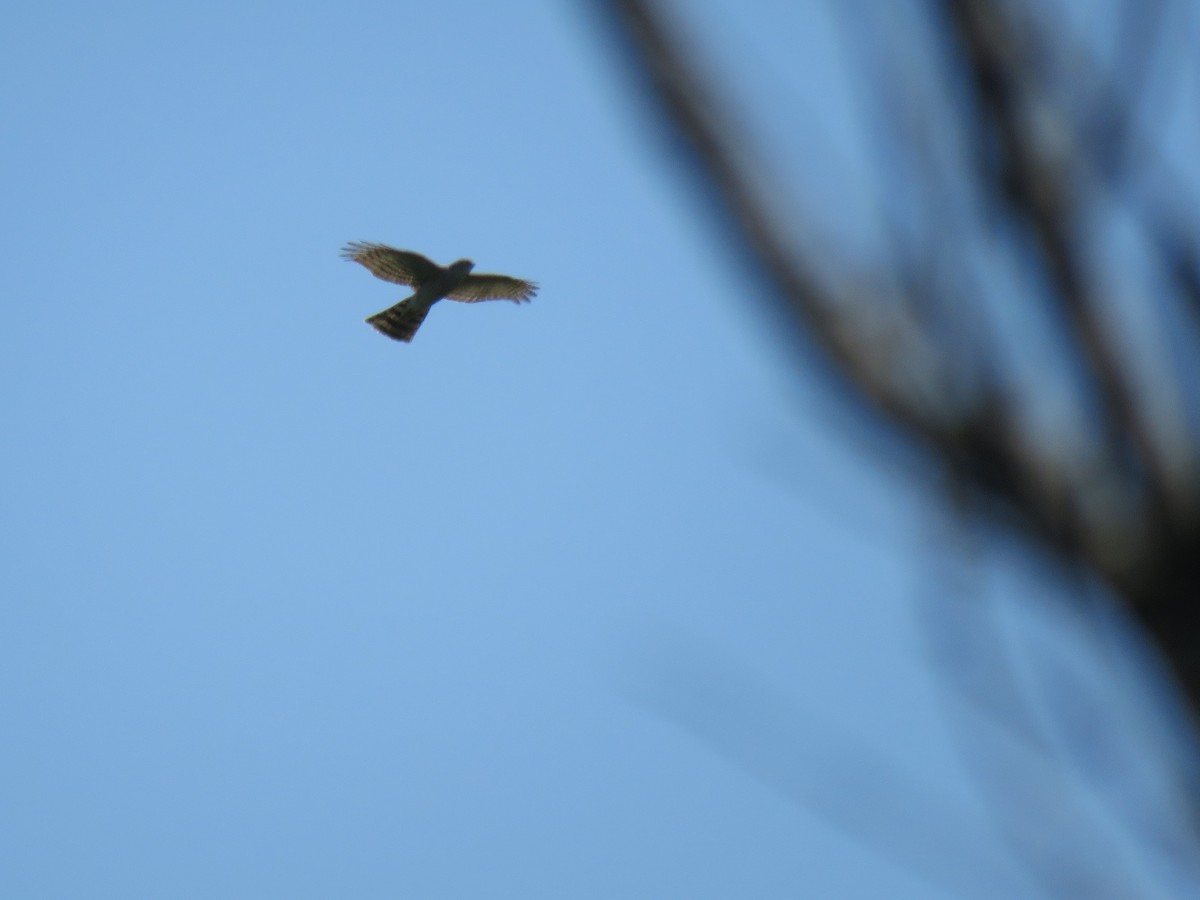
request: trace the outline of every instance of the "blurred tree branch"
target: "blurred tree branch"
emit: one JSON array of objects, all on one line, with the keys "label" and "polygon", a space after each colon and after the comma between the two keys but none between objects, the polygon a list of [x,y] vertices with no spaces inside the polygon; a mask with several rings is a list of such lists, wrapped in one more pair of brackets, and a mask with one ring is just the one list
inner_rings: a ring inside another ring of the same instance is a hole
[{"label": "blurred tree branch", "polygon": [[[1029,426],[1031,400],[1001,349],[1005,338],[989,325],[982,298],[963,287],[987,282],[971,269],[964,229],[936,226],[937,245],[892,258],[892,271],[865,271],[792,237],[775,210],[777,201],[755,145],[664,4],[647,0],[598,0],[603,14],[615,27],[626,59],[728,238],[761,284],[774,312],[788,325],[798,354],[846,408],[917,447],[925,461],[948,476],[972,517],[1018,534],[1041,555],[1104,586],[1139,622],[1164,657],[1200,722],[1200,392],[1192,381],[1200,355],[1200,263],[1193,225],[1164,203],[1137,184],[1135,165],[1149,166],[1175,190],[1170,174],[1140,131],[1137,114],[1164,2],[1125,2],[1123,43],[1108,70],[1056,35],[1039,4],[990,0],[925,0],[949,80],[959,90],[945,110],[964,159],[973,184],[963,190],[941,176],[922,135],[909,131],[907,191],[935,220],[965,215],[1018,263],[1032,289],[1019,301],[1038,307],[1055,340],[1084,433],[1047,439]],[[1117,293],[1101,232],[1117,213],[1129,222],[1149,261],[1137,291],[1175,328],[1149,364],[1134,351],[1106,308]],[[903,86],[878,84],[890,96]]]}]

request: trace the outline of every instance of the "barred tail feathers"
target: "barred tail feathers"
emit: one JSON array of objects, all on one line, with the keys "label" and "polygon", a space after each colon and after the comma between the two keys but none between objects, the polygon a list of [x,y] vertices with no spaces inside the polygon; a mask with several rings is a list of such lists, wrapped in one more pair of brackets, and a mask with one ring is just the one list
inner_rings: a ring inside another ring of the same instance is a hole
[{"label": "barred tail feathers", "polygon": [[410,342],[428,314],[430,307],[425,305],[418,306],[411,303],[411,297],[364,320],[381,333],[395,340],[406,342]]}]

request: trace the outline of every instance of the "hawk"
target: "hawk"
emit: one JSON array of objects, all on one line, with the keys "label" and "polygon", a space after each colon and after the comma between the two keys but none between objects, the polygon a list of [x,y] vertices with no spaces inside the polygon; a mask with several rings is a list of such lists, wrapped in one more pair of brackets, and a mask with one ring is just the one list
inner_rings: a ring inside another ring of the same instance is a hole
[{"label": "hawk", "polygon": [[469,303],[494,299],[507,299],[517,303],[526,302],[536,295],[538,285],[532,282],[498,274],[471,274],[474,264],[471,260],[461,259],[444,268],[420,254],[376,243],[350,242],[341,250],[344,258],[361,264],[378,278],[414,288],[415,293],[393,306],[366,319],[376,330],[395,340],[410,342],[434,303],[444,298]]}]

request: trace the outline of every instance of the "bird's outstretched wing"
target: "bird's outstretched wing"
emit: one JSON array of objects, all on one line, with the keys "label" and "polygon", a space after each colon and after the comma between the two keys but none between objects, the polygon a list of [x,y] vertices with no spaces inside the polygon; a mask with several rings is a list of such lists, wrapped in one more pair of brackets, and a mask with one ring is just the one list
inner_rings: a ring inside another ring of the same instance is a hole
[{"label": "bird's outstretched wing", "polygon": [[447,299],[468,303],[496,299],[507,299],[518,303],[529,300],[536,295],[538,288],[537,283],[502,275],[490,274],[471,274],[460,285],[446,295]]},{"label": "bird's outstretched wing", "polygon": [[437,275],[441,270],[439,266],[427,258],[418,253],[396,249],[383,244],[360,242],[350,242],[342,249],[342,257],[360,263],[378,278],[394,283],[416,287],[422,282]]}]

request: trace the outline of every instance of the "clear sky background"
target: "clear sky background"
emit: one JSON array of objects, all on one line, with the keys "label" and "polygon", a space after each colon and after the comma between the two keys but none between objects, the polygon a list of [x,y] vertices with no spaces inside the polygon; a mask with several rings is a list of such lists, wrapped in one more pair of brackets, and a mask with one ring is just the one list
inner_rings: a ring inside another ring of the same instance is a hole
[{"label": "clear sky background", "polygon": [[[944,590],[944,523],[833,425],[812,386],[796,373],[692,196],[587,5],[557,2],[89,4],[51,1],[10,7],[0,37],[0,220],[5,246],[0,308],[0,492],[0,896],[15,898],[891,897],[1019,896],[1021,868],[992,846],[989,817],[961,763],[913,605]],[[856,182],[851,82],[838,71],[836,26],[820,3],[746,4],[697,3],[701,24],[752,63],[788,78],[827,142],[802,160],[815,189]],[[385,340],[361,321],[406,293],[338,257],[347,240],[373,240],[541,282],[533,304],[438,305],[411,346]],[[938,885],[887,852],[910,838],[906,859],[943,852],[938,827],[951,829],[980,858]],[[855,756],[879,757],[937,795],[929,807],[882,803]],[[1030,595],[1019,569],[976,570],[983,594]]]}]

